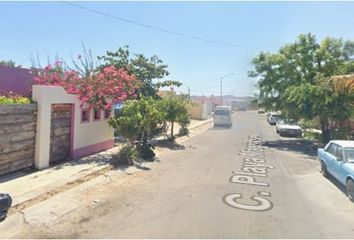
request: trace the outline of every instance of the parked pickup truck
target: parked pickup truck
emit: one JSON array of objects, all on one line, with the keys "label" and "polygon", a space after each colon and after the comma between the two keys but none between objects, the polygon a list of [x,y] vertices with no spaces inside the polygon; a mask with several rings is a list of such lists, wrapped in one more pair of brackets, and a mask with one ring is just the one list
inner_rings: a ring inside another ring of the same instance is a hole
[{"label": "parked pickup truck", "polygon": [[318,148],[318,159],[320,160],[322,173],[325,177],[331,176],[338,180],[342,184],[346,187],[347,195],[350,200],[354,202],[354,141],[340,140],[333,140],[328,143],[324,148]]}]

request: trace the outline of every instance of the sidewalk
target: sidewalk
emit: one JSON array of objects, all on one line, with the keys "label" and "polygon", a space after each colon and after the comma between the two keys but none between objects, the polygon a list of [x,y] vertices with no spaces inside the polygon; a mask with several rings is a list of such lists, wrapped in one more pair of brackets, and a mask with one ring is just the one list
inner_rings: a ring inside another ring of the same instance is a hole
[{"label": "sidewalk", "polygon": [[[6,238],[12,235],[3,236],[3,233],[7,233],[16,232],[16,228],[24,222],[23,210],[42,202],[60,193],[70,190],[77,186],[93,179],[111,170],[110,161],[113,153],[118,153],[120,145],[112,149],[77,160],[65,163],[40,171],[27,174],[21,173],[15,173],[0,178],[0,192],[9,193],[13,199],[13,205],[9,212],[8,217],[4,222],[0,223],[0,232],[1,238]],[[192,136],[197,133],[192,133],[205,126],[212,123],[212,119],[204,120],[192,120],[189,128]],[[189,138],[185,136],[176,140],[180,143]],[[157,149],[157,154],[164,152]],[[177,134],[178,128],[175,129]],[[44,211],[51,211],[49,209]]]},{"label": "sidewalk", "polygon": [[[189,132],[190,132],[189,136],[191,137],[191,133],[196,130],[204,126],[212,123],[213,119],[214,118],[210,117],[204,120],[200,120],[190,119],[190,123],[188,126]],[[180,132],[181,127],[179,124],[175,124],[174,129],[174,134],[176,138],[177,139],[187,137],[185,136],[178,136],[179,130]],[[160,135],[162,136],[155,137],[154,140],[162,140],[167,139],[165,135]],[[167,134],[170,134],[171,128],[171,126],[170,125],[167,131]]]}]

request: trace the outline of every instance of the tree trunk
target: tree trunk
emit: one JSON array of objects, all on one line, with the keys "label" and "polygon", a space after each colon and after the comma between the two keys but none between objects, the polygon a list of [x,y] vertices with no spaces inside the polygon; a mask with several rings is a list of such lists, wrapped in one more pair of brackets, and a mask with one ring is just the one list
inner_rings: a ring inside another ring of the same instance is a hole
[{"label": "tree trunk", "polygon": [[327,118],[325,119],[320,119],[321,128],[322,132],[322,141],[325,145],[326,144],[331,140],[330,133],[329,123]]},{"label": "tree trunk", "polygon": [[175,122],[171,122],[171,139],[173,139],[174,123]]}]

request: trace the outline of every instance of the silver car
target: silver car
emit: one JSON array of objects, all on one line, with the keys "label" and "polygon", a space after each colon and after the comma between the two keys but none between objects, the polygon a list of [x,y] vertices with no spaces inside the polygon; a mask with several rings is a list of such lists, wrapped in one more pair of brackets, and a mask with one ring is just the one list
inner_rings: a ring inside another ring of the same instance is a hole
[{"label": "silver car", "polygon": [[276,125],[277,122],[281,120],[281,115],[278,113],[270,113],[268,116],[267,120],[270,125]]},{"label": "silver car", "polygon": [[291,120],[281,120],[276,123],[276,132],[281,136],[302,137],[302,129],[295,121]]}]

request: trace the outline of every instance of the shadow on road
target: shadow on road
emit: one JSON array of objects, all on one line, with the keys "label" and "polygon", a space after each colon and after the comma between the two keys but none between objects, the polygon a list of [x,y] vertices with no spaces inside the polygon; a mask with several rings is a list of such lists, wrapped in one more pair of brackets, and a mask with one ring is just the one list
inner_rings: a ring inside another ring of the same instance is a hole
[{"label": "shadow on road", "polygon": [[226,131],[224,130],[229,130],[233,127],[231,126],[216,126],[218,127],[213,127],[207,130],[210,131],[218,131],[222,130]]},{"label": "shadow on road", "polygon": [[157,147],[163,148],[167,148],[171,150],[185,150],[185,146],[177,143],[175,141],[163,140],[159,140],[157,141],[153,144]]},{"label": "shadow on road", "polygon": [[151,168],[144,166],[140,164],[135,164],[135,167],[138,169],[146,171],[150,171],[151,169]]},{"label": "shadow on road", "polygon": [[[78,160],[75,160],[67,159],[63,161],[59,161],[52,163],[50,163],[50,170],[59,170],[64,168],[67,167],[85,164],[85,165],[90,164],[92,164],[98,166],[104,166],[109,164],[112,158],[111,154],[100,153],[94,155],[88,156]],[[4,175],[0,177],[0,183],[4,183],[24,176],[38,172],[41,172],[31,167],[29,168],[28,168]],[[85,169],[81,171],[86,171]]]},{"label": "shadow on road", "polygon": [[20,178],[29,174],[31,174],[36,172],[39,171],[33,168],[27,168],[22,170],[21,170],[11,173],[3,175],[0,178],[0,183],[5,183],[5,182],[13,180],[17,178]]},{"label": "shadow on road", "polygon": [[106,165],[109,164],[112,158],[112,154],[106,153],[100,153],[89,156],[88,156],[78,160],[69,160],[65,162],[58,162],[50,165],[55,170],[61,169],[62,168],[66,166],[72,166],[84,164],[94,164],[100,166]]},{"label": "shadow on road", "polygon": [[317,155],[317,145],[313,144],[312,142],[301,139],[284,139],[284,140],[264,141],[262,145],[268,148],[272,148],[283,151],[290,151],[300,153],[308,156],[312,159],[314,160]]},{"label": "shadow on road", "polygon": [[326,179],[334,185],[345,195],[347,195],[346,191],[346,187],[343,185],[337,180],[334,177],[330,176]]}]

